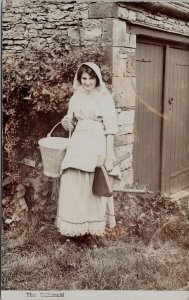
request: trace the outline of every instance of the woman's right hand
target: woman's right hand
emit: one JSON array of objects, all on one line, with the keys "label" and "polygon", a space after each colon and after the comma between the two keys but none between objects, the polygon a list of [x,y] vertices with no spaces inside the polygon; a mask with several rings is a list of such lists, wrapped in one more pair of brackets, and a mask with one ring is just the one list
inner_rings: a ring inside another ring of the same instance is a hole
[{"label": "woman's right hand", "polygon": [[104,165],[107,172],[111,172],[113,168],[113,164],[114,160],[115,159],[107,157],[105,160],[105,161]]},{"label": "woman's right hand", "polygon": [[74,127],[71,121],[70,120],[70,119],[67,115],[65,116],[64,117],[61,121],[61,123],[63,127],[66,131],[70,131],[69,130],[73,131]]}]

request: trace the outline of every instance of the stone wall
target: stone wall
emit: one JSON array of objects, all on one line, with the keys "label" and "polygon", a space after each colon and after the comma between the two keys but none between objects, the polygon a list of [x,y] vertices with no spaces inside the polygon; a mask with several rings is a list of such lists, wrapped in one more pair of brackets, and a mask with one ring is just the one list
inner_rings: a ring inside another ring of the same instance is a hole
[{"label": "stone wall", "polygon": [[69,43],[71,42],[75,45],[80,46],[80,35],[79,28],[83,22],[83,29],[82,34],[85,34],[85,27],[88,25],[84,22],[88,17],[88,4],[79,4],[75,1],[69,0],[64,1],[56,0],[7,0],[3,2],[3,45],[5,53],[9,52],[22,51],[26,47],[44,48],[54,46],[53,37],[58,34]]},{"label": "stone wall", "polygon": [[90,3],[90,1],[68,0],[7,0],[3,2],[3,44],[4,54],[19,52],[23,51],[25,47],[40,47],[44,49],[55,46],[54,36],[59,35],[63,38],[69,47],[70,44],[76,47],[81,47],[85,45],[102,45],[107,53],[105,59],[107,63],[112,65],[112,73],[113,95],[115,100],[117,111],[119,128],[119,132],[115,139],[117,157],[126,152],[130,154],[129,158],[120,164],[123,177],[122,182],[115,182],[115,187],[123,187],[133,185],[133,169],[132,167],[133,155],[135,103],[136,79],[135,65],[136,35],[130,32],[128,28],[127,22],[185,35],[189,35],[189,23],[160,14],[156,15],[141,9],[136,9],[131,6],[109,2],[103,3]]},{"label": "stone wall", "polygon": [[144,9],[133,7],[132,3],[121,3],[117,5],[115,3],[109,4],[105,3],[101,4],[93,3],[89,9],[89,14],[91,18],[97,19],[102,18],[107,29],[106,36],[109,37],[108,45],[109,45],[108,55],[111,59],[113,71],[113,92],[118,114],[119,134],[115,137],[116,153],[119,155],[125,152],[129,152],[130,156],[128,159],[121,163],[121,168],[123,180],[119,184],[115,183],[115,187],[123,187],[133,185],[133,166],[132,168],[133,156],[134,130],[135,105],[136,89],[136,68],[135,64],[136,42],[136,34],[129,30],[129,23],[140,25],[153,29],[160,29],[167,32],[175,33],[187,36],[189,35],[189,23],[181,20],[172,18],[166,15],[160,14],[156,15],[144,10]]},{"label": "stone wall", "polygon": [[177,18],[170,17],[166,15],[160,14],[156,15],[146,11],[146,13],[143,9],[139,8],[137,9],[131,6],[130,8],[128,5],[120,5],[118,8],[118,16],[119,18],[130,22],[134,24],[146,26],[151,28],[165,30],[163,31],[174,33],[186,35],[186,36],[189,35],[189,22],[186,22]]},{"label": "stone wall", "polygon": [[[87,2],[78,3],[81,1],[63,0],[8,0],[3,2],[3,46],[5,55],[10,53],[21,52],[27,47],[40,48],[44,49],[55,46],[55,40],[52,38],[56,35],[61,35],[69,47],[70,44],[76,47],[81,47],[85,45],[101,45],[106,49],[107,55],[106,59],[109,64],[113,64],[113,85],[114,89],[113,93],[115,98],[117,109],[119,129],[119,133],[115,139],[116,152],[118,156],[123,154],[126,151],[130,153],[130,157],[121,164],[121,170],[123,174],[123,180],[116,183],[123,187],[127,184],[131,185],[133,176],[132,167],[132,161],[133,129],[134,115],[133,104],[134,98],[133,91],[130,87],[130,82],[133,71],[132,66],[134,57],[132,48],[125,48],[126,52],[117,47],[121,41],[116,41],[116,26],[120,25],[118,20],[113,17],[117,10],[117,4],[106,3],[101,12],[102,16],[97,17],[92,15],[94,14],[93,5]],[[122,70],[120,70],[120,63],[127,61],[127,73],[124,65]],[[130,92],[126,94],[127,98],[127,103],[125,103],[125,88]],[[132,41],[128,40],[132,47],[136,45]],[[112,49],[112,37],[114,36],[114,46]],[[122,89],[116,89],[123,82]],[[123,81],[126,75],[126,82]],[[118,56],[123,61],[118,60]],[[125,22],[120,23],[124,26]]]}]

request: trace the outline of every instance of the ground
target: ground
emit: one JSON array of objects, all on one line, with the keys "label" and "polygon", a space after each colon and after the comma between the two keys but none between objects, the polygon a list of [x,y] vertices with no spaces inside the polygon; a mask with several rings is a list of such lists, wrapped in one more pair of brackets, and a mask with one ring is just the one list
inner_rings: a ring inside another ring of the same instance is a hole
[{"label": "ground", "polygon": [[[35,233],[25,231],[25,234],[19,235],[17,229],[14,231],[6,230],[4,233],[2,247],[2,290],[9,290],[92,290],[189,290],[189,261],[188,257],[189,237],[186,236],[188,228],[185,223],[178,221],[172,213],[171,218],[157,226],[158,222],[151,224],[146,222],[146,218],[141,222],[143,216],[138,217],[138,221],[133,222],[136,212],[142,214],[138,203],[134,197],[128,198],[119,195],[115,197],[115,202],[117,225],[113,231],[107,231],[102,243],[98,246],[80,248],[79,246],[71,242],[61,244],[59,240],[59,235],[53,223],[47,223]],[[156,198],[156,203],[161,203],[162,197]],[[138,197],[139,200],[148,201],[143,197]],[[129,213],[129,218],[124,217]],[[188,206],[188,200],[184,203]],[[166,204],[168,200],[164,199]],[[148,216],[147,212],[144,216]],[[168,222],[171,220],[172,224]]]}]

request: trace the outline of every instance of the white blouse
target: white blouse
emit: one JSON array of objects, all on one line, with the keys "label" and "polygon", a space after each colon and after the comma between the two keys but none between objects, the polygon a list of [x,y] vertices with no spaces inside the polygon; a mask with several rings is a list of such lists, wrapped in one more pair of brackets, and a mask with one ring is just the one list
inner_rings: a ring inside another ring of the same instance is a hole
[{"label": "white blouse", "polygon": [[[74,168],[89,172],[94,172],[96,166],[103,165],[106,157],[106,135],[111,134],[117,134],[117,122],[115,106],[113,99],[110,94],[103,96],[97,89],[94,92],[89,94],[77,92],[70,98],[69,107],[67,115],[69,121],[73,123],[76,121],[77,124],[69,142],[65,157],[64,158],[62,164],[61,169]],[[115,167],[110,174],[117,176],[119,173],[118,167]]]},{"label": "white blouse", "polygon": [[67,115],[70,117],[70,121],[74,121],[74,117],[77,121],[84,120],[91,120],[98,121],[102,122],[104,126],[105,134],[116,134],[118,130],[116,113],[114,101],[110,94],[104,95],[103,96],[97,88],[95,91],[89,94],[79,91],[72,96],[69,103],[69,107]]}]

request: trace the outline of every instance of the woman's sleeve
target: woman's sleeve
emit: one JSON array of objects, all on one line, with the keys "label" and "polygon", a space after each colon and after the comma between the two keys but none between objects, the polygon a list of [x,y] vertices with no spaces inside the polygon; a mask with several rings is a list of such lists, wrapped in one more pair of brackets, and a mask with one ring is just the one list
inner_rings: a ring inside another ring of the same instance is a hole
[{"label": "woman's sleeve", "polygon": [[68,120],[72,121],[74,117],[74,97],[73,95],[70,99],[68,107],[67,115],[66,116],[70,119]]},{"label": "woman's sleeve", "polygon": [[106,135],[110,134],[115,135],[113,134],[117,134],[118,130],[117,117],[115,106],[115,104],[112,96],[110,94],[106,99],[104,104],[105,104],[103,116],[103,121],[105,128],[105,133]]}]

